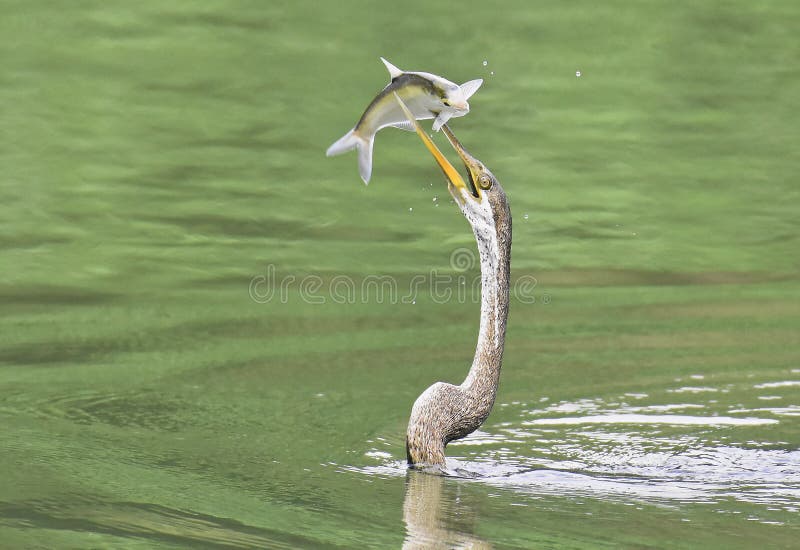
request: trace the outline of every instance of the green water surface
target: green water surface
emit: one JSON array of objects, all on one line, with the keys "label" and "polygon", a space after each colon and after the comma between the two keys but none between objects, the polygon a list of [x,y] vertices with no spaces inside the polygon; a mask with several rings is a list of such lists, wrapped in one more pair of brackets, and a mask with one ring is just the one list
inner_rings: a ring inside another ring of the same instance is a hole
[{"label": "green water surface", "polygon": [[[797,116],[800,81],[797,2],[288,2],[5,2],[0,28],[0,548],[792,548],[800,536],[800,134]],[[361,184],[354,154],[328,159],[323,151],[350,128],[387,79],[380,55],[404,69],[430,71],[459,82],[484,77],[469,114],[450,125],[468,149],[489,166],[507,190],[514,218],[513,292],[503,373],[494,411],[480,431],[448,448],[451,478],[405,470],[404,426],[415,397],[434,381],[461,382],[472,357],[478,324],[474,238],[446,191],[441,175],[415,135],[388,129],[377,135],[372,184]]]}]

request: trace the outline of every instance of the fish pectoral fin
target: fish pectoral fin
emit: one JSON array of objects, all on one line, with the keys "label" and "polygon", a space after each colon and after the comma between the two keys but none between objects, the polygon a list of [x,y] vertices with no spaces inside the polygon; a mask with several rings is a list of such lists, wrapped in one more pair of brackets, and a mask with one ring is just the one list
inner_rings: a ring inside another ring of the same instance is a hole
[{"label": "fish pectoral fin", "polygon": [[483,79],[476,79],[463,83],[460,87],[464,95],[465,100],[468,100],[481,86],[483,82]]},{"label": "fish pectoral fin", "polygon": [[393,80],[397,77],[403,74],[402,70],[395,66],[383,57],[379,57],[384,64],[388,71],[390,75],[390,79]]},{"label": "fish pectoral fin", "polygon": [[451,117],[452,117],[452,113],[446,112],[441,112],[436,118],[433,123],[432,128],[433,130],[438,132],[444,124],[446,124]]},{"label": "fish pectoral fin", "polygon": [[409,121],[403,121],[395,123],[394,123],[389,126],[400,129],[406,131],[415,132],[415,128],[413,124]]}]

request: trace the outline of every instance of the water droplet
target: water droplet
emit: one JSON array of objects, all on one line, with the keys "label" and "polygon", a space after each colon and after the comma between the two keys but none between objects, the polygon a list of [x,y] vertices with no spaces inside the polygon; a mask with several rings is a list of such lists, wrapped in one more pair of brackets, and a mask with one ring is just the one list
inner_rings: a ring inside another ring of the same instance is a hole
[{"label": "water droplet", "polygon": [[525,213],[523,217],[526,221],[529,217],[529,214],[526,213],[526,215]]},{"label": "water droplet", "polygon": [[484,60],[482,64],[483,64],[484,67],[488,65],[488,60]]},{"label": "water droplet", "polygon": [[412,212],[413,211],[413,207],[410,207],[409,210],[409,212]]},{"label": "water droplet", "polygon": [[438,196],[434,196],[432,200],[433,200],[433,201],[435,204],[438,200]]},{"label": "water droplet", "polygon": [[412,305],[415,305],[416,303],[416,302],[414,299],[412,302]]},{"label": "water droplet", "polygon": [[581,75],[581,71],[577,70],[575,74],[576,74],[576,77],[580,77]]}]

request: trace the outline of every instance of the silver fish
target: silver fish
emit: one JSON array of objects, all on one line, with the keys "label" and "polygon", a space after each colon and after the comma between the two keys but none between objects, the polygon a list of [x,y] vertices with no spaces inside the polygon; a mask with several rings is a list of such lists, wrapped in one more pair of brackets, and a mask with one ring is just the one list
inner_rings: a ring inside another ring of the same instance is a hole
[{"label": "silver fish", "polygon": [[390,126],[409,131],[415,131],[414,127],[407,118],[396,99],[396,93],[418,120],[434,119],[433,128],[437,132],[450,118],[464,116],[469,112],[468,100],[482,84],[482,79],[472,80],[460,85],[430,73],[402,71],[382,57],[380,58],[389,72],[391,81],[371,102],[354,128],[330,146],[326,153],[327,157],[338,155],[353,149],[357,149],[360,176],[366,185],[370,180],[372,168],[372,154],[375,134],[382,128]]}]

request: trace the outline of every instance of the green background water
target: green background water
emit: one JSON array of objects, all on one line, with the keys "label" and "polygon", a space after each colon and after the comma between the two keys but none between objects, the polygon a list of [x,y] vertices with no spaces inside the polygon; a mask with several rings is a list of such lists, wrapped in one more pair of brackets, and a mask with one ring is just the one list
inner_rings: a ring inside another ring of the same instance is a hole
[{"label": "green background water", "polygon": [[[0,304],[0,546],[11,548],[191,547],[325,547],[668,548],[791,547],[800,535],[800,267],[797,100],[800,91],[797,2],[360,3],[354,2],[59,3],[6,1],[0,21]],[[414,135],[387,129],[377,137],[373,181],[367,189],[358,179],[355,155],[326,159],[323,151],[352,125],[387,79],[380,54],[402,68],[438,73],[456,81],[485,78],[468,116],[451,124],[465,145],[491,168],[507,190],[514,216],[513,297],[502,380],[494,411],[480,432],[447,450],[453,464],[473,477],[447,478],[405,472],[403,440],[408,411],[417,395],[436,379],[459,383],[472,357],[479,307],[470,291],[477,269],[453,264],[474,248],[470,230],[447,195],[440,174]],[[450,275],[450,300],[430,291],[430,280]],[[369,276],[390,277],[381,299]],[[415,276],[426,282],[410,295]]]}]

